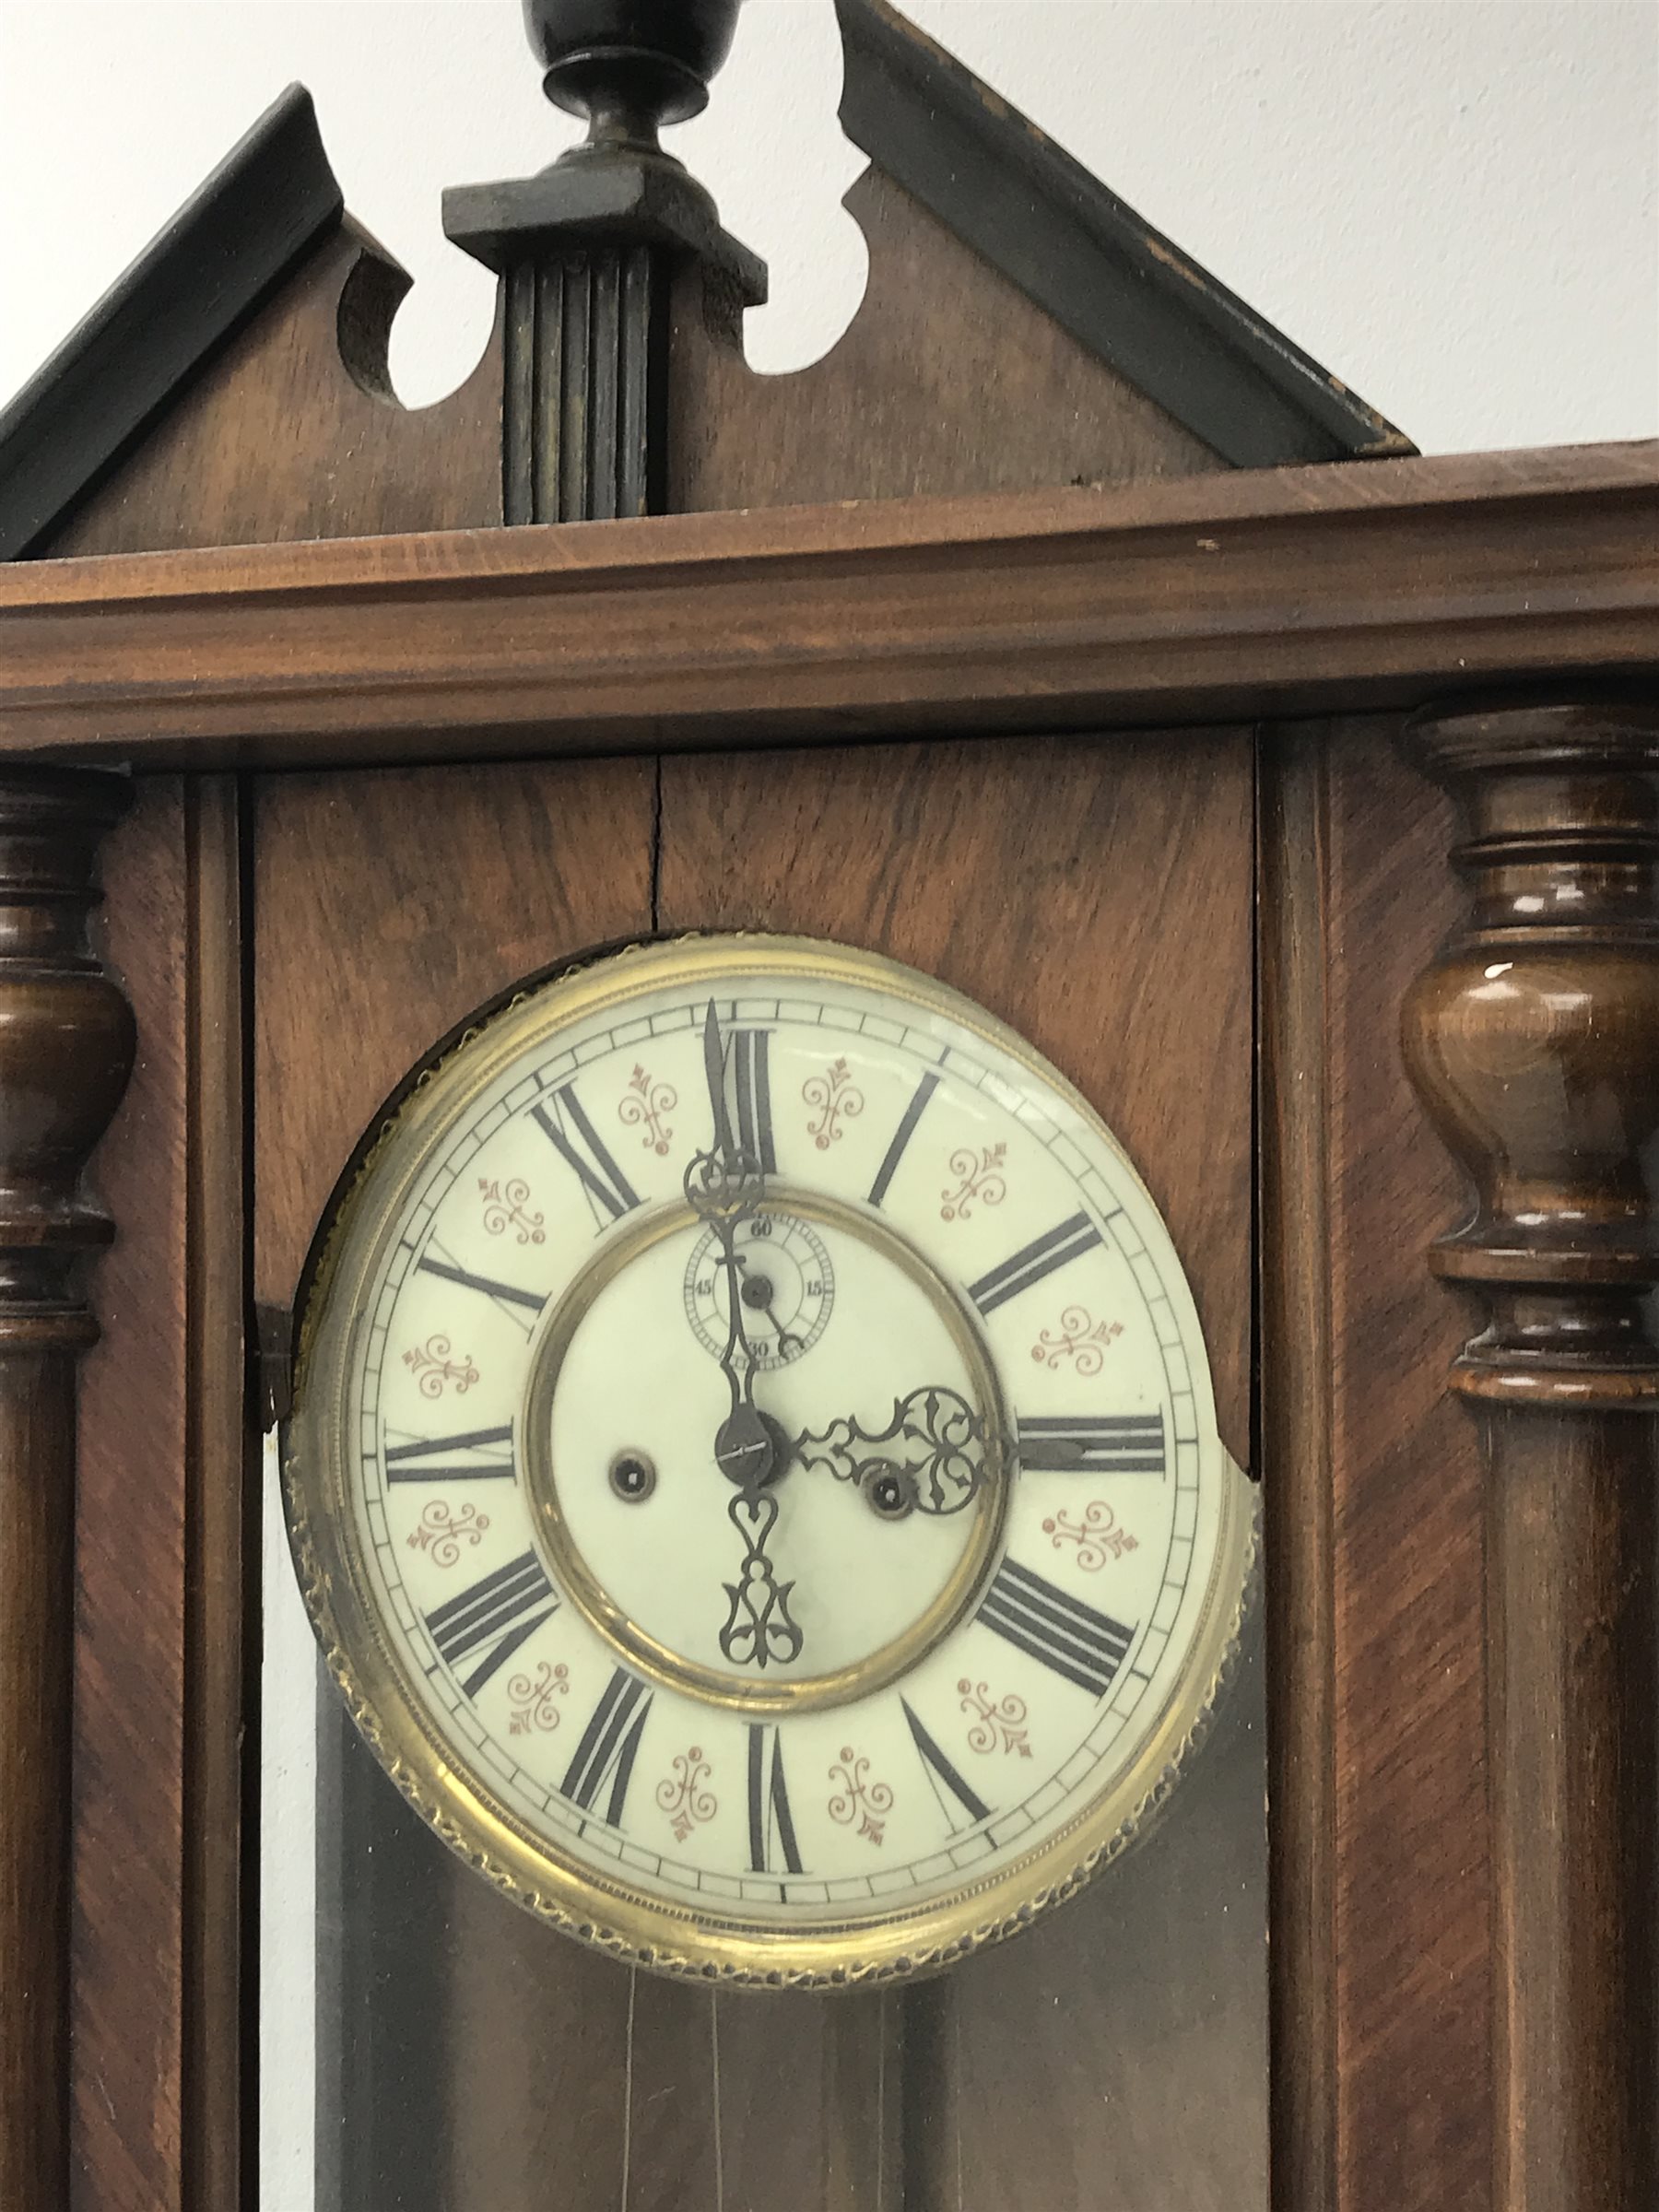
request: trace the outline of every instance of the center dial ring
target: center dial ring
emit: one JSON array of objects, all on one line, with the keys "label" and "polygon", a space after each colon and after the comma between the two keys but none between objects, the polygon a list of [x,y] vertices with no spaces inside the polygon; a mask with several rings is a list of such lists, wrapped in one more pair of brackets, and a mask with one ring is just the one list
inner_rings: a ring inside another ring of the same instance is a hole
[{"label": "center dial ring", "polygon": [[[767,1209],[816,1267],[827,1295],[839,1271],[845,1307],[835,1335],[849,1358],[823,1375],[794,1355],[772,1366],[747,1415],[774,1439],[776,1464],[764,1489],[780,1506],[770,1553],[806,1633],[799,1657],[759,1672],[729,1662],[717,1644],[726,1585],[738,1571],[726,1509],[741,1470],[717,1454],[726,1385],[702,1335],[649,1325],[670,1285],[693,1284],[702,1230],[688,1206],[665,1206],[614,1237],[548,1315],[535,1347],[524,1416],[525,1477],[541,1548],[553,1577],[594,1628],[633,1668],[660,1683],[755,1714],[859,1700],[909,1672],[974,1606],[1000,1555],[1011,1465],[1006,1421],[992,1359],[960,1298],[906,1241],[861,1207],[784,1188]],[[984,1478],[966,1509],[945,1522],[919,1513],[877,1535],[859,1486],[794,1454],[789,1437],[825,1427],[851,1405],[878,1424],[922,1373],[971,1402],[984,1430]],[[624,1508],[605,1475],[620,1443],[651,1455],[658,1478],[650,1500]],[[603,1391],[594,1378],[629,1371],[626,1392]]]}]

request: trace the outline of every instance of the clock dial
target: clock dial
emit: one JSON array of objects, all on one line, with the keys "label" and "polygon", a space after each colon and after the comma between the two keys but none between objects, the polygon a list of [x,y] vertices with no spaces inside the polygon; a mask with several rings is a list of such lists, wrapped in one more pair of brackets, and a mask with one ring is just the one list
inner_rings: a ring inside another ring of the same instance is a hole
[{"label": "clock dial", "polygon": [[802,940],[717,937],[635,949],[533,992],[480,1027],[411,1092],[371,1151],[326,1241],[308,1310],[287,1477],[297,1558],[329,1657],[381,1758],[440,1830],[528,1904],[653,1963],[755,1979],[836,1979],[912,1971],[1014,1924],[1128,1840],[1206,1713],[1237,1629],[1253,1536],[1243,1484],[1217,1439],[1204,1348],[1185,1281],[1148,1194],[1112,1136],[1052,1068],[971,1004],[893,964]]}]

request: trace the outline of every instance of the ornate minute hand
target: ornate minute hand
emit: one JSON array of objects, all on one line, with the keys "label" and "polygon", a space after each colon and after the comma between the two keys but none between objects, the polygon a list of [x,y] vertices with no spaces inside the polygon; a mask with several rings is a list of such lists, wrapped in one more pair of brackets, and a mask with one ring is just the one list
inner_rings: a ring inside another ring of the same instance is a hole
[{"label": "ornate minute hand", "polygon": [[794,1440],[792,1450],[805,1466],[826,1468],[839,1479],[853,1481],[864,1489],[883,1479],[897,1484],[907,1501],[924,1512],[941,1516],[961,1511],[987,1481],[987,1423],[960,1394],[944,1386],[926,1385],[894,1402],[891,1420],[882,1429],[866,1428],[853,1417],[841,1417],[821,1432],[804,1431]]},{"label": "ornate minute hand", "polygon": [[711,999],[704,1024],[704,1061],[713,1129],[713,1147],[690,1159],[683,1181],[687,1203],[715,1234],[728,1283],[728,1335],[719,1360],[731,1394],[731,1408],[714,1441],[715,1461],[738,1488],[728,1502],[728,1515],[746,1547],[738,1582],[724,1584],[729,1600],[728,1618],[718,1637],[723,1653],[733,1665],[785,1662],[798,1655],[804,1639],[787,1606],[793,1583],[779,1584],[765,1548],[779,1510],[767,1488],[784,1463],[784,1438],[754,1406],[755,1358],[744,1329],[740,1277],[742,1263],[735,1246],[737,1228],[765,1196],[765,1178],[759,1161],[734,1144],[724,1097],[724,1053],[714,1003]]}]

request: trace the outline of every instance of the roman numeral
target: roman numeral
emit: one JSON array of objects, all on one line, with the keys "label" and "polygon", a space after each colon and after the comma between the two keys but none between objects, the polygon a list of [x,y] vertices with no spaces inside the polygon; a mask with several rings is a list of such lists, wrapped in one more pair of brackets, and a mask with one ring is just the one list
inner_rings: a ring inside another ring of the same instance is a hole
[{"label": "roman numeral", "polygon": [[[545,1296],[471,1272],[442,1256],[433,1257],[430,1253],[417,1263],[417,1270],[467,1288],[490,1299],[528,1335],[530,1330],[519,1316],[522,1309],[538,1316],[546,1302]],[[430,1252],[441,1254],[441,1249],[434,1242]]]},{"label": "roman numeral", "polygon": [[[956,1800],[971,1825],[990,1818],[991,1808],[964,1779],[902,1696],[900,1701],[915,1747],[935,1782]],[[957,1825],[942,1795],[939,1800],[953,1830]]]},{"label": "roman numeral", "polygon": [[776,1171],[770,1079],[770,1030],[735,1029],[728,1032],[730,1080],[736,1111],[736,1143],[740,1151],[758,1163],[762,1172],[769,1175]]},{"label": "roman numeral", "polygon": [[977,1618],[1015,1647],[1096,1697],[1105,1695],[1133,1642],[1134,1630],[1118,1623],[1010,1559],[1005,1560],[988,1588]]},{"label": "roman numeral", "polygon": [[596,1798],[608,1783],[608,1794],[603,1818],[612,1827],[620,1827],[629,1784],[653,1699],[644,1683],[623,1667],[616,1667],[576,1749],[560,1786],[562,1793],[584,1811],[593,1811]]},{"label": "roman numeral", "polygon": [[[641,1204],[641,1200],[594,1127],[577,1096],[573,1084],[567,1084],[554,1091],[554,1111],[551,1114],[539,1102],[531,1109],[532,1115],[580,1180],[601,1230]],[[567,1119],[573,1135],[567,1135],[564,1124]],[[598,1219],[602,1208],[606,1219]]]},{"label": "roman numeral", "polygon": [[1150,1416],[1087,1417],[1072,1416],[1021,1418],[1018,1425],[1020,1466],[1033,1472],[1165,1473],[1166,1448],[1162,1413]]},{"label": "roman numeral", "polygon": [[751,1868],[758,1873],[773,1871],[775,1847],[788,1874],[799,1875],[804,1871],[787,1794],[778,1729],[762,1724],[748,1724],[748,1811]]},{"label": "roman numeral", "polygon": [[502,1665],[558,1607],[559,1600],[535,1555],[527,1551],[426,1616],[426,1624],[441,1659],[452,1667],[473,1653],[490,1646],[481,1665],[461,1683],[465,1695],[473,1698]]},{"label": "roman numeral", "polygon": [[1086,1214],[1079,1212],[1026,1246],[968,1288],[968,1294],[985,1316],[1103,1241],[1101,1234]]},{"label": "roman numeral", "polygon": [[[515,1477],[516,1471],[512,1453],[512,1431],[511,1426],[468,1431],[440,1438],[417,1438],[383,1447],[387,1483],[448,1481]],[[490,1456],[462,1456],[477,1453]]]},{"label": "roman numeral", "polygon": [[931,1071],[924,1076],[897,1128],[869,1192],[869,1204],[880,1206],[924,1110],[941,1079],[937,1071]]}]

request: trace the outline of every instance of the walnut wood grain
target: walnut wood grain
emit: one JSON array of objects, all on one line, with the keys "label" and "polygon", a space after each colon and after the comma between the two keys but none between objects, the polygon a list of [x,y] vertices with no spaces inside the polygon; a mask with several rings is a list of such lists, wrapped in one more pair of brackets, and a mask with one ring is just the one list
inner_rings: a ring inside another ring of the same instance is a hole
[{"label": "walnut wood grain", "polygon": [[190,779],[183,787],[186,950],[183,997],[188,1067],[188,1117],[184,1168],[189,1239],[184,1287],[188,1321],[184,1393],[185,1558],[184,1602],[183,2078],[182,2129],[186,2212],[212,2212],[238,2202],[242,2171],[244,1959],[258,1952],[245,1927],[258,1883],[244,1884],[244,1807],[252,1791],[245,1753],[258,1711],[258,1641],[248,1630],[259,1618],[259,1450],[247,1384],[245,1319],[247,1268],[247,1020],[241,792],[232,777]]},{"label": "walnut wood grain", "polygon": [[667,508],[677,512],[927,494],[985,493],[1216,471],[1224,465],[1209,448],[1029,301],[1013,283],[874,167],[845,195],[870,254],[866,287],[853,323],[823,359],[791,375],[758,374],[709,308],[700,275],[688,271],[676,287]]},{"label": "walnut wood grain", "polygon": [[1141,1844],[1083,1893],[1019,1938],[969,1961],[907,2006],[923,2021],[923,2049],[909,2059],[912,2138],[905,2171],[904,2212],[1049,2212],[1057,2203],[1096,2212],[1267,2212],[1265,1845],[1263,1775],[1264,1683],[1255,1642],[1229,1696],[1221,1724],[1185,1774],[1171,1804]]},{"label": "walnut wood grain", "polygon": [[1261,1345],[1257,1415],[1264,1483],[1267,1651],[1274,1691],[1269,1737],[1271,1983],[1270,2137],[1280,2212],[1335,2212],[1339,2145],[1338,1962],[1335,1945],[1336,1804],[1334,1594],[1330,1094],[1327,919],[1330,838],[1326,728],[1310,724],[1264,733],[1258,787],[1257,1152]]},{"label": "walnut wood grain", "polygon": [[500,332],[461,388],[432,406],[408,411],[394,396],[386,360],[391,324],[409,279],[349,220],[322,244],[241,332],[197,373],[186,390],[41,549],[55,557],[227,546],[496,524],[501,520]]},{"label": "walnut wood grain", "polygon": [[1434,1384],[1451,1325],[1423,1297],[1397,1224],[1431,1219],[1453,1188],[1389,1046],[1394,1004],[1450,920],[1451,903],[1428,869],[1441,813],[1388,759],[1389,726],[1359,723],[1273,730],[1264,741],[1259,1058],[1262,1441],[1272,1678],[1273,2172],[1289,2212],[1383,2211],[1448,2176],[1449,2202],[1481,2206],[1488,2126],[1482,1721],[1472,1631],[1482,1607],[1476,1457]]},{"label": "walnut wood grain", "polygon": [[[480,1005],[526,975],[601,943],[650,930],[653,771],[648,762],[623,761],[270,780],[257,785],[254,877],[258,986],[254,1120],[257,1165],[256,1299],[286,1307],[333,1187],[382,1101],[424,1054]],[[325,1081],[316,1079],[320,1040],[351,1038],[350,1053],[328,1054]]]},{"label": "walnut wood grain", "polygon": [[[630,2006],[628,1970],[532,1919],[450,1857],[434,1837],[420,1836],[418,1852],[398,1847],[398,1829],[374,1813],[341,1823],[342,1849],[392,1863],[379,1869],[383,1896],[398,1879],[424,1890],[423,1910],[442,1927],[442,1954],[422,1958],[418,1938],[359,1992],[361,2033],[375,2043],[388,2039],[383,2006],[388,1983],[423,2000],[436,2041],[435,2114],[405,2095],[399,2158],[408,2190],[433,2190],[443,2212],[467,2212],[477,2204],[496,2212],[538,2212],[550,2196],[570,2212],[606,2212],[620,2203],[624,2171],[690,2177],[675,2148],[675,2136],[702,2104],[697,2086],[670,2072],[665,2085],[651,2068],[650,2027],[660,1985],[648,1983]],[[383,2150],[390,2129],[349,2095],[340,2104],[344,2125],[359,2130],[366,2147]],[[352,1749],[383,1804],[393,1789],[359,1744]],[[645,2212],[650,2194],[630,2187],[629,2212]],[[387,2194],[383,2176],[378,2188],[359,2193],[359,2202]],[[406,1807],[394,1807],[404,1823],[415,1818]],[[346,2081],[363,2079],[355,2063]]]},{"label": "walnut wood grain", "polygon": [[88,941],[99,843],[129,803],[123,782],[95,774],[46,771],[0,779],[0,2204],[61,2206],[68,2196],[69,1878],[77,1359],[98,1337],[83,1279],[85,1260],[110,1241],[112,1225],[81,1183],[88,1159],[121,1101],[133,1061],[132,1010]]},{"label": "walnut wood grain", "polygon": [[[423,1055],[493,995],[558,960],[651,929],[655,777],[649,762],[600,762],[269,780],[255,786],[253,853],[255,972],[253,1108],[256,1292],[262,1301],[286,1306],[335,1181],[387,1096]],[[344,1944],[333,2091],[347,2140],[340,2200],[345,2209],[419,2186],[443,2212],[540,2212],[552,2189],[568,2212],[614,2212],[633,2129],[688,2125],[706,2136],[706,2045],[688,2072],[671,2024],[653,2044],[661,1986],[641,1978],[630,2030],[641,2051],[629,2108],[629,1975],[531,1919],[468,1870],[421,1827],[354,1736],[341,1725],[340,1780],[355,1808],[345,1821],[324,1815],[324,1832],[349,1853],[337,1879]]]},{"label": "walnut wood grain", "polygon": [[[1023,749],[964,745],[664,761],[658,907],[660,927],[794,929],[888,953],[956,985],[1012,1023],[1080,1086],[1130,1149],[1165,1213],[1204,1314],[1224,1434],[1242,1459],[1250,1430],[1250,1009],[1253,768],[1247,733],[1190,733],[1191,760],[1158,739],[1034,744]],[[1085,2173],[1110,2149],[1105,2107],[1084,2088],[1090,2036],[1123,2038],[1109,1990],[1114,1927],[1109,1882],[1047,1928],[903,2001],[903,2033],[865,1997],[776,2001],[800,2025],[775,2046],[812,2053],[833,2026],[839,2040],[834,2077],[777,2064],[743,2000],[721,2000],[722,2029],[739,2020],[761,2083],[753,2203],[971,2212],[1032,2212],[1054,2201],[1055,2176]],[[1259,2128],[1260,2047],[1249,2039],[1250,2006],[1262,2004],[1260,1930],[1241,1890],[1238,1951],[1219,1937],[1201,1956],[1151,1937],[1155,1967],[1210,2018],[1247,2084],[1253,2053]],[[1150,2183],[1160,2153],[1186,2183],[1208,2166],[1246,2191],[1263,2164],[1250,2130],[1248,2086],[1236,2108],[1230,2088],[1195,2126],[1158,2098],[1141,2113],[1143,2171]],[[872,2118],[858,2131],[848,2085],[890,2096],[902,2078],[901,2117],[870,2171]],[[1053,2089],[1043,2057],[1056,2023],[1079,2057],[1064,2093]],[[1203,1848],[1222,1850],[1252,1830],[1218,1817]],[[863,2173],[865,2194],[836,2188],[833,2178]]]},{"label": "walnut wood grain", "polygon": [[1408,749],[1459,806],[1453,863],[1469,900],[1454,937],[1420,976],[1404,1009],[1406,1058],[1424,1105],[1474,1186],[1474,1216],[1433,1245],[1434,1272],[1469,1291],[1484,1325],[1452,1367],[1452,1385],[1475,1412],[1486,1459],[1488,1606],[1486,1662],[1495,1857],[1496,2212],[1609,2212],[1659,2196],[1659,2112],[1654,2076],[1659,1758],[1653,1690],[1659,1658],[1655,1477],[1659,1473],[1659,1337],[1649,1297],[1659,1277],[1651,1166],[1659,1135],[1659,708],[1593,698],[1427,712],[1413,722]]},{"label": "walnut wood grain", "polygon": [[69,1735],[71,1523],[75,1421],[73,1368],[53,1355],[7,1349],[0,1374],[0,1462],[7,1473],[1,1500],[6,1534],[0,1593],[0,1655],[7,1682],[0,1720],[0,1769],[6,1776],[6,1813],[0,1830],[0,1931],[6,1945],[5,2030],[0,2034],[0,2177],[8,2202],[47,2201],[66,2185],[66,1808],[70,1779]]},{"label": "walnut wood grain", "polygon": [[904,2101],[911,2089],[904,2065],[903,2027],[905,1998],[901,1993],[843,1994],[823,1997],[754,1994],[713,1996],[718,2035],[722,2192],[712,2205],[789,2206],[793,2212],[905,2212],[902,2136]]},{"label": "walnut wood grain", "polygon": [[1227,475],[1130,487],[706,516],[171,554],[160,559],[28,563],[0,571],[0,749],[129,754],[147,761],[288,765],[839,739],[925,729],[1009,732],[1236,718],[1259,712],[1416,702],[1434,685],[1555,670],[1650,668],[1659,657],[1659,447],[1633,445]]},{"label": "walnut wood grain", "polygon": [[1246,733],[1186,733],[1181,759],[1161,737],[1128,739],[1109,747],[1071,740],[1030,747],[877,747],[808,755],[665,761],[658,921],[663,929],[762,927],[820,935],[890,955],[969,994],[1048,1055],[1096,1106],[1140,1168],[1171,1232],[1199,1303],[1225,1441],[1247,1464],[1250,1434],[1249,1077],[1252,762]]},{"label": "walnut wood grain", "polygon": [[724,2077],[715,1993],[691,1985],[668,1983],[629,1969],[625,2124],[619,2147],[624,2164],[616,2197],[596,2194],[594,2201],[608,2211],[612,2203],[628,2205],[628,2212],[718,2212],[724,2192]]},{"label": "walnut wood grain", "polygon": [[1010,320],[1040,340],[1043,316],[1067,327],[1095,356],[1113,363],[1232,465],[1246,467],[1413,450],[1403,435],[1136,214],[1029,119],[936,44],[889,0],[835,0],[845,61],[839,114],[847,138],[1020,288]]},{"label": "walnut wood grain", "polygon": [[0,413],[0,559],[39,553],[53,530],[257,308],[341,222],[340,187],[326,160],[309,93],[290,84]]},{"label": "walnut wood grain", "polygon": [[[1480,1454],[1441,1382],[1459,1332],[1417,1256],[1455,1204],[1455,1176],[1415,1101],[1395,1046],[1401,1001],[1456,910],[1433,860],[1444,842],[1444,803],[1394,757],[1393,725],[1371,722],[1327,731],[1324,808],[1305,820],[1306,839],[1325,854],[1323,919],[1313,942],[1325,1009],[1325,1273],[1329,1281],[1329,1366],[1305,1373],[1310,1443],[1329,1428],[1329,1477],[1315,1454],[1293,1459],[1278,1517],[1315,1509],[1309,1491],[1329,1479],[1329,1637],[1302,1656],[1324,1671],[1335,1794],[1322,1843],[1332,1855],[1334,2053],[1309,2041],[1324,2030],[1317,2008],[1277,2051],[1277,2064],[1335,2073],[1337,2212],[1393,2212],[1411,2205],[1484,2212],[1491,2155],[1488,2035],[1488,1836],[1482,1707]],[[1263,1260],[1294,1266],[1294,1240],[1263,1218]],[[1281,1700],[1307,1687],[1306,1665],[1284,1677]],[[1297,1997],[1293,1984],[1277,2004],[1281,2031]],[[1291,1283],[1288,1292],[1304,1306],[1319,1283]],[[1293,1813],[1289,1837],[1307,1833],[1307,1818]]]},{"label": "walnut wood grain", "polygon": [[190,935],[187,801],[177,779],[139,779],[131,814],[107,841],[101,938],[136,1014],[137,1053],[127,1100],[96,1158],[96,1185],[121,1230],[99,1274],[101,1339],[82,1366],[76,1542],[75,1865],[71,2204],[76,2212],[182,2212],[186,2060],[186,1651],[189,1182],[186,1158],[189,1106],[187,947]]}]

